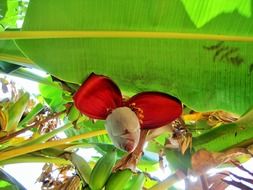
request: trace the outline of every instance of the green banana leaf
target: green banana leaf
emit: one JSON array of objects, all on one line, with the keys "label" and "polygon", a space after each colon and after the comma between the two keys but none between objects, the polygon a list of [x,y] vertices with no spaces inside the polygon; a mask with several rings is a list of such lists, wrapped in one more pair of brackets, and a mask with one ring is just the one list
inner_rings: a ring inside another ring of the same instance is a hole
[{"label": "green banana leaf", "polygon": [[[251,14],[252,5],[250,0],[229,2],[221,0],[215,4],[211,4],[207,1],[203,2],[199,8],[194,8],[194,1],[164,0],[154,0],[146,1],[140,0],[118,1],[110,0],[106,1],[92,0],[76,0],[70,3],[66,0],[47,0],[39,1],[31,0],[22,30],[31,32],[27,39],[16,40],[17,44],[25,55],[45,70],[59,78],[71,82],[80,83],[92,72],[109,76],[118,83],[120,87],[127,95],[146,90],[162,91],[177,96],[183,103],[197,111],[205,111],[221,109],[239,114],[244,113],[253,103],[253,65],[252,49],[253,21]],[[35,39],[40,37],[36,31],[42,31],[50,37],[50,31],[54,31],[57,36],[52,39]],[[83,36],[78,37],[76,31],[82,32]],[[85,36],[87,30],[91,32],[90,37]],[[69,36],[61,37],[64,32],[68,32]],[[93,31],[100,32],[97,36]],[[117,31],[114,33],[106,33],[104,32]],[[196,15],[196,9],[200,17]],[[167,37],[162,36],[165,32]],[[221,35],[217,37],[212,34]]]},{"label": "green banana leaf", "polygon": [[[85,1],[77,0],[70,4],[65,1],[54,0],[37,1],[31,0],[22,32],[16,33],[21,36],[29,38],[15,41],[23,53],[41,68],[58,77],[69,82],[80,83],[92,72],[107,75],[117,82],[122,90],[128,95],[145,90],[157,90],[172,94],[181,99],[184,104],[197,111],[205,111],[221,109],[239,114],[245,113],[253,104],[253,85],[252,80],[253,76],[253,57],[251,53],[253,46],[253,25],[251,12],[252,5],[250,0],[228,2],[224,1],[206,1],[195,6],[194,1],[173,0],[169,1],[135,1],[131,0],[127,2],[122,1],[116,2],[111,0],[106,2],[96,1]],[[225,126],[211,132],[203,136],[192,140],[196,148],[208,148],[214,150],[221,150],[249,139],[251,134],[244,130],[234,133],[238,126],[233,127]],[[226,140],[222,142],[224,129],[230,129],[226,135]],[[41,30],[47,37],[42,39]],[[217,148],[217,144],[223,144],[222,148]],[[92,32],[88,38],[86,31]],[[56,32],[57,37],[52,36],[52,32]],[[64,36],[64,32],[68,32],[68,37]],[[212,34],[221,34],[216,37]],[[94,31],[100,32],[98,36]],[[79,31],[82,35],[78,36]]]},{"label": "green banana leaf", "polygon": [[179,170],[186,172],[187,172],[187,169],[191,168],[191,156],[190,151],[187,151],[186,154],[182,155],[178,150],[169,149],[165,149],[165,153],[167,161],[169,162],[169,166],[168,166],[172,172],[176,172],[174,171]]},{"label": "green banana leaf", "polygon": [[18,0],[0,0],[0,31],[2,31],[7,28],[10,28],[17,27],[17,23],[16,22],[18,18],[17,7],[18,9]]},{"label": "green banana leaf", "polygon": [[[39,86],[39,90],[41,95],[45,101],[53,111],[58,112],[62,111],[66,109],[64,105],[65,104],[68,102],[63,98],[64,92],[60,87],[60,85],[55,82],[55,86],[51,86],[44,84],[40,84]],[[50,77],[48,77],[48,81],[52,83],[54,83]]]},{"label": "green banana leaf", "polygon": [[217,128],[215,128],[209,132],[194,138],[193,139],[193,146],[195,150],[203,149],[204,148],[210,151],[223,151],[227,149],[237,147],[235,146],[243,147],[251,145],[253,142],[252,136],[253,130],[253,108],[249,110],[239,119],[239,120],[234,123],[226,124]]},{"label": "green banana leaf", "polygon": [[33,63],[30,59],[26,58],[20,50],[16,45],[14,40],[0,40],[0,61],[3,62],[7,62],[13,64],[15,64],[28,67],[33,67],[38,68],[38,66],[34,64]]},{"label": "green banana leaf", "polygon": [[12,40],[1,40],[0,43],[0,49],[1,55],[4,54],[9,54],[17,56],[23,56],[23,55],[20,51],[16,46],[14,41]]},{"label": "green banana leaf", "polygon": [[39,112],[43,110],[44,106],[40,103],[37,104],[37,105],[33,107],[29,113],[20,121],[18,125],[19,127],[24,125],[31,121]]},{"label": "green banana leaf", "polygon": [[20,66],[18,65],[7,63],[9,62],[0,61],[0,72],[3,73],[1,72],[5,73],[9,73],[14,71],[18,69]]},{"label": "green banana leaf", "polygon": [[0,3],[1,1],[0,6],[0,20],[2,20],[4,18],[7,11],[7,0],[1,0]]}]

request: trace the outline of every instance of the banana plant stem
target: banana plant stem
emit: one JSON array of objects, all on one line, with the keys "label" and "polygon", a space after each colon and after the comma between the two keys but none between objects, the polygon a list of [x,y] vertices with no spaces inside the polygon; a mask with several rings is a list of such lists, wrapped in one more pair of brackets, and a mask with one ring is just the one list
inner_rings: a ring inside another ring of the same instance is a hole
[{"label": "banana plant stem", "polygon": [[79,140],[84,139],[90,138],[96,136],[107,134],[107,131],[105,130],[98,130],[100,131],[95,131],[79,135],[68,138],[63,139],[54,141],[52,141],[40,144],[36,144],[19,148],[3,152],[0,153],[0,161],[8,159],[22,155],[36,151],[48,148],[57,146]]},{"label": "banana plant stem", "polygon": [[20,31],[15,31],[11,32],[0,32],[0,40],[21,39],[48,39],[79,38],[123,38],[133,39],[138,38],[143,39],[175,39],[198,40],[205,40],[226,41],[250,42],[253,42],[253,37],[247,36],[234,36],[230,35],[212,34],[198,34],[194,33],[160,32],[155,32],[133,31]]}]

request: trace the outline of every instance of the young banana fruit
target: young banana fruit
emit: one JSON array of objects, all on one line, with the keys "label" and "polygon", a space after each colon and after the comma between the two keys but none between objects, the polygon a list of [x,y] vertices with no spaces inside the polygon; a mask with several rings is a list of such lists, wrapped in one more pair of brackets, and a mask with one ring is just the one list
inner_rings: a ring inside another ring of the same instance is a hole
[{"label": "young banana fruit", "polygon": [[124,189],[125,190],[142,190],[142,188],[144,184],[145,181],[145,177],[143,173],[139,173],[141,174],[138,174],[132,177],[131,182],[130,180],[130,185],[129,187]]},{"label": "young banana fruit", "polygon": [[112,174],[108,180],[105,187],[105,190],[123,190],[124,186],[125,186],[132,176],[132,174],[131,170],[127,169],[121,171],[117,171],[117,172]]},{"label": "young banana fruit", "polygon": [[92,190],[101,190],[104,186],[107,180],[111,174],[113,166],[115,165],[116,159],[116,151],[114,150],[110,152],[109,152],[106,154],[101,158],[98,161],[94,167],[92,171],[90,176],[89,185]]}]

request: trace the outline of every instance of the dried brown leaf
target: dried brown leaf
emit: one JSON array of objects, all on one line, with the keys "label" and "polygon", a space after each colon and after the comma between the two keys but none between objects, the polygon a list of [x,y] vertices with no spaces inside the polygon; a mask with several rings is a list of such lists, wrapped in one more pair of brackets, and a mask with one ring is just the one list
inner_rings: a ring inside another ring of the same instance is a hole
[{"label": "dried brown leaf", "polygon": [[207,123],[211,126],[217,126],[223,124],[230,123],[234,122],[238,120],[239,116],[234,114],[222,111],[217,111],[213,112],[208,112],[203,114],[207,120]]},{"label": "dried brown leaf", "polygon": [[192,167],[194,171],[198,174],[200,174],[204,173],[208,170],[217,166],[221,164],[230,162],[231,161],[236,160],[237,157],[243,155],[249,155],[247,149],[243,148],[234,148],[223,152],[210,152],[206,150],[203,149],[198,151],[194,154],[192,156]]},{"label": "dried brown leaf", "polygon": [[207,180],[210,187],[210,190],[223,190],[229,185],[227,184],[223,181],[222,180],[224,177],[224,175],[217,173],[217,174],[210,176],[207,177]]},{"label": "dried brown leaf", "polygon": [[180,149],[182,154],[184,154],[188,147],[188,139],[184,137],[183,139],[182,137],[182,140],[180,144]]},{"label": "dried brown leaf", "polygon": [[67,187],[66,190],[79,190],[81,185],[81,181],[79,177],[77,176],[73,176],[72,180],[71,178],[70,181],[70,182]]},{"label": "dried brown leaf", "polygon": [[[71,189],[76,190],[80,188],[80,181],[79,177],[74,174],[74,171],[71,165],[63,166],[58,166],[54,164],[45,164],[43,168],[42,169],[42,173],[37,180],[37,182],[41,182],[43,184],[42,185],[41,189],[48,190],[62,190]],[[77,184],[79,180],[79,186]],[[72,175],[68,175],[71,173],[72,173]],[[74,178],[77,177],[78,179]],[[76,188],[77,186],[79,187],[77,188]]]},{"label": "dried brown leaf", "polygon": [[193,171],[200,175],[204,173],[208,170],[218,165],[217,161],[214,159],[213,154],[203,149],[200,150],[196,152],[196,153],[192,155],[191,164],[192,162],[192,167]]}]

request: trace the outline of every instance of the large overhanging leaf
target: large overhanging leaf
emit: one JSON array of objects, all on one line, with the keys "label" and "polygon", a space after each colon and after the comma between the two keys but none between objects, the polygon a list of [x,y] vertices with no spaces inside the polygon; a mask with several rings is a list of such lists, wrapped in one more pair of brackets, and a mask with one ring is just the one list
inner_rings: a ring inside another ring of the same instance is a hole
[{"label": "large overhanging leaf", "polygon": [[[208,20],[200,21],[207,23],[198,29],[190,18],[192,14],[185,4],[178,0],[162,1],[138,1],[134,0],[124,1],[75,0],[70,2],[66,0],[45,0],[41,1],[31,0],[25,20],[23,31],[44,31],[50,38],[52,33],[45,31],[59,31],[53,39],[30,39],[39,38],[38,33],[34,32],[25,40],[17,40],[18,45],[26,55],[42,68],[63,80],[80,83],[92,72],[107,75],[117,82],[120,86],[128,94],[138,91],[149,90],[158,90],[177,96],[188,106],[199,111],[221,109],[240,114],[244,113],[253,103],[253,70],[253,58],[252,54],[253,46],[253,22],[250,4],[245,2],[244,6],[239,6],[237,1],[230,3],[230,12],[223,8],[225,0],[213,5],[217,8],[209,11],[205,9],[199,10],[201,15],[205,10],[205,15],[211,14]],[[68,38],[60,38],[68,30]],[[78,33],[74,31],[78,31],[82,34],[80,38],[76,38]],[[224,14],[217,14],[212,11],[217,11]],[[88,39],[87,36],[86,31],[90,31]],[[222,36],[216,36],[211,34],[222,34]]]}]

